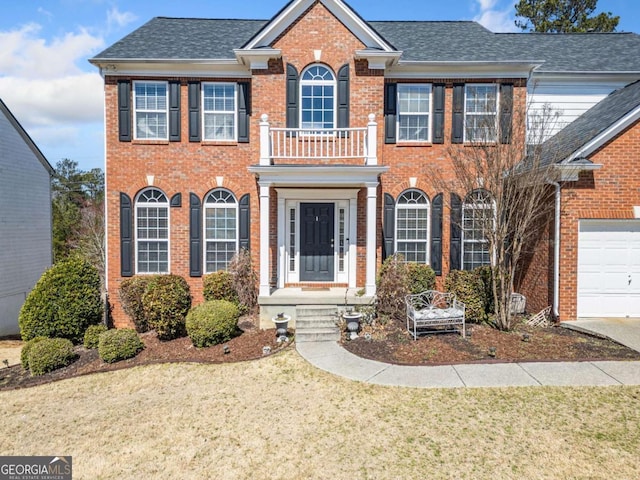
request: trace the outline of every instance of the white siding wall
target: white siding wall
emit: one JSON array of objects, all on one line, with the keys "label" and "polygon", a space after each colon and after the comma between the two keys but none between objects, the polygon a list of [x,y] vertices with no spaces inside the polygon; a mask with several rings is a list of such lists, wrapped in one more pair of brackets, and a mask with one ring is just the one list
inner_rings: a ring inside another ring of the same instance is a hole
[{"label": "white siding wall", "polygon": [[545,139],[555,134],[614,91],[625,86],[626,82],[607,81],[609,82],[596,81],[590,82],[552,81],[541,79],[536,79],[528,85],[528,98],[530,115],[542,115],[542,111],[545,105],[549,106],[552,114],[558,113],[557,121],[543,130]]},{"label": "white siding wall", "polygon": [[19,310],[27,294],[33,287],[45,269],[51,265],[52,253],[50,184],[49,173],[2,112],[0,110],[0,336],[19,333],[17,321]]}]

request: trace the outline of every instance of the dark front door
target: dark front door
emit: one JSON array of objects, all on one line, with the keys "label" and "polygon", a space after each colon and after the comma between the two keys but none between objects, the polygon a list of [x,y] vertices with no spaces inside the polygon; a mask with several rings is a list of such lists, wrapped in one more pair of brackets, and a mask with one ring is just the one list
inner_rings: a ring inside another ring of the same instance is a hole
[{"label": "dark front door", "polygon": [[300,235],[301,253],[301,268],[300,281],[334,281],[334,203],[302,203],[300,208],[301,214],[301,231]]}]

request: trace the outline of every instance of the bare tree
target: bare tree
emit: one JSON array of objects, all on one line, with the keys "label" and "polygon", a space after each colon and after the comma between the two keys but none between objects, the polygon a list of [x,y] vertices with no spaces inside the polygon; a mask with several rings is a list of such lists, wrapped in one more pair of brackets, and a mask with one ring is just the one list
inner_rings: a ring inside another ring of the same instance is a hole
[{"label": "bare tree", "polygon": [[105,281],[105,257],[106,259],[105,244],[104,204],[101,200],[96,202],[87,202],[85,206],[80,210],[80,218],[78,223],[73,227],[71,245],[72,249],[97,268],[100,275],[101,283],[104,289]]},{"label": "bare tree", "polygon": [[552,130],[559,115],[547,107],[534,111],[528,108],[524,99],[516,99],[511,106],[512,118],[509,126],[495,116],[487,116],[480,121],[474,119],[465,125],[465,145],[453,145],[447,150],[454,174],[446,178],[442,168],[430,169],[436,183],[443,191],[455,192],[464,199],[462,213],[458,226],[463,233],[482,243],[492,267],[492,286],[495,309],[495,326],[502,330],[512,329],[511,297],[517,270],[526,251],[536,240],[540,226],[547,225],[554,208],[553,191],[549,184],[554,180],[554,159],[548,157],[540,146]]}]

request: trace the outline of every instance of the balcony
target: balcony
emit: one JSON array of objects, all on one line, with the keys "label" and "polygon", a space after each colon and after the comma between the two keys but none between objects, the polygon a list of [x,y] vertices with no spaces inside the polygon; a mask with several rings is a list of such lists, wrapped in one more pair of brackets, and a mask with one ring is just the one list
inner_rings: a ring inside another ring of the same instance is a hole
[{"label": "balcony", "polygon": [[333,160],[344,161],[356,159],[362,161],[362,165],[377,165],[377,125],[374,114],[369,114],[369,121],[366,127],[356,128],[318,129],[282,128],[271,127],[267,114],[263,114],[260,123],[260,166],[274,165],[278,162],[285,163],[292,160],[327,161]]}]

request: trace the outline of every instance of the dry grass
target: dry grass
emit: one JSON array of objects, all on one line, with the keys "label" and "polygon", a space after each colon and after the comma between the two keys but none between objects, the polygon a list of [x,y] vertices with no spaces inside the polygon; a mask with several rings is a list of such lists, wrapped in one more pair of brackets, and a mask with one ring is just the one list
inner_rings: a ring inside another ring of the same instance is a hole
[{"label": "dry grass", "polygon": [[425,478],[514,479],[640,478],[640,387],[467,389],[425,390],[375,386],[348,381],[317,370],[307,364],[293,350],[259,361],[227,365],[165,364],[94,375],[23,390],[0,393],[2,407],[0,455],[73,455],[75,479],[141,478],[296,479],[421,479]]},{"label": "dry grass", "polygon": [[[20,363],[20,353],[22,348],[23,342],[19,340],[0,340],[0,362],[8,361],[8,365],[16,365]],[[4,368],[4,363],[0,364],[0,368]]]}]

